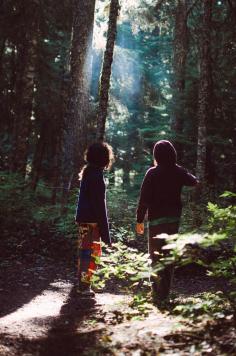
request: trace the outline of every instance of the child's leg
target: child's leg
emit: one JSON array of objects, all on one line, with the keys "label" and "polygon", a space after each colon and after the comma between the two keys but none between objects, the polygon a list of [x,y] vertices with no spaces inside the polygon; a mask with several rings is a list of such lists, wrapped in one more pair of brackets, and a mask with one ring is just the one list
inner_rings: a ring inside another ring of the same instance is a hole
[{"label": "child's leg", "polygon": [[[163,233],[174,234],[178,232],[178,223],[169,223],[167,224],[162,224],[154,226],[150,226],[149,231],[149,252],[152,263],[152,266],[155,272],[155,267],[160,257],[161,257],[165,254],[162,248],[166,243],[165,239],[159,239],[155,237]],[[168,297],[170,290],[173,277],[174,267],[175,266],[171,265],[166,267],[160,272],[156,276],[152,276],[151,279],[154,299],[160,301],[164,300]]]},{"label": "child's leg", "polygon": [[99,230],[96,224],[79,224],[79,242],[78,255],[79,253],[78,260],[78,281],[80,290],[86,289],[90,287],[93,274],[96,269],[97,265],[97,259],[101,254],[101,246],[100,235]]}]

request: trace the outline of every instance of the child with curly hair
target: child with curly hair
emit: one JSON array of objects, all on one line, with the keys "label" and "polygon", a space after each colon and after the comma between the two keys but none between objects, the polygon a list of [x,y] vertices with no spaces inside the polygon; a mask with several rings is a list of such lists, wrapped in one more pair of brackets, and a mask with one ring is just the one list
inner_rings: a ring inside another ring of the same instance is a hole
[{"label": "child with curly hair", "polygon": [[106,189],[103,175],[104,169],[108,169],[111,165],[113,161],[113,152],[111,146],[104,142],[97,142],[89,146],[85,154],[85,159],[87,163],[80,173],[81,184],[76,212],[76,221],[78,224],[79,229],[78,254],[78,292],[82,295],[91,297],[95,295],[91,288],[91,279],[97,266],[97,259],[101,254],[101,240],[106,244],[111,245],[111,241],[109,232],[106,203]]}]

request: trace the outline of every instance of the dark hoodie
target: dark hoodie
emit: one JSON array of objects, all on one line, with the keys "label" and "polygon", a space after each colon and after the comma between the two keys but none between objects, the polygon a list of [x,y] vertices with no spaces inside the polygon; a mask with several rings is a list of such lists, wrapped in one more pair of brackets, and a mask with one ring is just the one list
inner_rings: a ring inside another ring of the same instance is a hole
[{"label": "dark hoodie", "polygon": [[182,208],[181,197],[181,191],[183,186],[192,186],[196,185],[197,181],[196,177],[189,173],[188,173],[186,169],[176,164],[177,155],[173,145],[168,141],[163,140],[157,142],[154,147],[153,154],[158,165],[149,169],[146,174],[142,183],[140,197],[137,212],[137,222],[139,223],[143,222],[146,212],[148,212],[148,220],[151,221],[161,218],[172,217],[180,217]]}]

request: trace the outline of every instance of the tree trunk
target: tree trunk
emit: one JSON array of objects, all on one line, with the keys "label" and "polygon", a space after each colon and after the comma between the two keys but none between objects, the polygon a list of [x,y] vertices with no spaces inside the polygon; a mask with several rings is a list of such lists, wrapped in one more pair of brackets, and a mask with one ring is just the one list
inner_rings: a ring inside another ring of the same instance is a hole
[{"label": "tree trunk", "polygon": [[[6,116],[5,112],[7,111],[6,108],[6,102],[4,93],[5,81],[3,68],[4,56],[5,47],[6,43],[6,39],[5,38],[1,40],[0,41],[0,109],[4,119],[5,119]],[[1,127],[3,125],[2,121],[1,123]]]},{"label": "tree trunk", "polygon": [[53,205],[55,205],[57,200],[57,194],[59,190],[59,183],[60,173],[59,175],[60,169],[60,147],[61,142],[60,137],[57,137],[56,141],[55,139],[54,150],[54,156],[52,168],[52,175],[51,182],[52,186],[51,203]]},{"label": "tree trunk", "polygon": [[117,29],[117,20],[120,8],[119,0],[111,0],[107,38],[106,48],[105,50],[103,62],[102,71],[100,82],[99,103],[98,111],[97,116],[97,139],[103,141],[105,134],[105,126],[107,114],[109,94],[110,82],[111,73],[111,69],[113,58],[114,46],[116,37]]},{"label": "tree trunk", "polygon": [[206,155],[207,133],[207,122],[212,115],[212,105],[211,101],[212,97],[212,80],[211,57],[211,28],[212,6],[212,0],[202,1],[203,11],[203,15],[201,32],[200,53],[200,72],[199,91],[198,128],[197,158],[196,170],[196,174],[200,181],[204,181],[205,177],[206,167]]},{"label": "tree trunk", "polygon": [[183,132],[183,122],[184,102],[185,80],[186,61],[187,57],[188,47],[188,39],[187,16],[187,0],[178,0],[175,12],[174,38],[173,61],[174,78],[173,87],[173,115],[171,128],[172,128],[174,135],[174,139],[173,139],[178,155],[179,159],[181,160],[182,153],[181,136]]},{"label": "tree trunk", "polygon": [[38,34],[39,18],[39,7],[37,1],[32,2],[22,2],[21,7],[23,21],[22,22],[22,41],[18,48],[18,76],[16,80],[16,115],[14,124],[12,164],[12,171],[19,172],[23,175],[25,175],[26,171],[29,140],[31,125],[31,120],[33,103],[34,91],[35,67],[36,67]]},{"label": "tree trunk", "polygon": [[91,63],[89,59],[91,52],[94,18],[95,4],[95,0],[75,0],[73,7],[73,30],[70,66],[71,64],[70,79],[70,87],[68,93],[68,99],[65,117],[64,148],[63,167],[63,182],[62,211],[66,203],[68,194],[74,174],[77,173],[83,162],[83,155],[87,142],[86,120],[89,110],[89,90],[91,74]]},{"label": "tree trunk", "polygon": [[37,142],[34,155],[32,164],[31,179],[30,185],[34,191],[36,190],[38,181],[40,177],[40,173],[42,165],[43,158],[46,146],[47,138],[46,140],[47,131],[47,127],[46,122],[43,122],[40,131],[40,136]]},{"label": "tree trunk", "polygon": [[5,49],[6,42],[6,38],[4,38],[0,40],[0,78],[2,78],[3,62],[4,53]]}]

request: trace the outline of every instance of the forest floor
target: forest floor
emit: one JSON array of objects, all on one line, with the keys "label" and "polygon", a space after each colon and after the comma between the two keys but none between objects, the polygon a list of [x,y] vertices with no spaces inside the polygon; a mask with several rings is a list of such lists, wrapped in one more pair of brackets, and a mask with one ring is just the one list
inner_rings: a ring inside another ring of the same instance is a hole
[{"label": "forest floor", "polygon": [[[88,355],[188,355],[236,355],[236,333],[232,318],[224,318],[224,322],[217,320],[205,320],[195,323],[172,314],[168,309],[162,311],[149,303],[147,308],[143,314],[132,306],[133,294],[121,289],[111,280],[108,287],[96,295],[96,299],[80,299],[76,291],[75,259],[70,247],[61,242],[55,246],[53,239],[47,249],[53,253],[44,254],[42,245],[33,240],[29,246],[26,242],[16,245],[10,241],[6,244],[2,243],[0,247],[1,254],[5,256],[0,263],[2,277],[0,281],[0,356],[10,355],[22,356],[37,355],[59,356]],[[223,281],[209,278],[201,270],[193,273],[177,273],[174,280],[173,291],[176,295],[175,304],[183,298],[187,299],[208,291],[215,292],[224,288]]]}]

